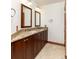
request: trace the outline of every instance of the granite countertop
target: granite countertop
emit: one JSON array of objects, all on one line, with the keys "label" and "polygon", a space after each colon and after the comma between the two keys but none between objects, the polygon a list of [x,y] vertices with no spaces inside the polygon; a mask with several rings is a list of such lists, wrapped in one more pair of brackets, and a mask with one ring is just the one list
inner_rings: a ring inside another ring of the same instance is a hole
[{"label": "granite countertop", "polygon": [[11,36],[11,43],[22,39],[30,36],[43,31],[48,29],[44,27],[45,28],[37,29],[38,28],[30,29],[28,30],[24,28],[25,29],[22,29],[18,32],[12,35]]}]

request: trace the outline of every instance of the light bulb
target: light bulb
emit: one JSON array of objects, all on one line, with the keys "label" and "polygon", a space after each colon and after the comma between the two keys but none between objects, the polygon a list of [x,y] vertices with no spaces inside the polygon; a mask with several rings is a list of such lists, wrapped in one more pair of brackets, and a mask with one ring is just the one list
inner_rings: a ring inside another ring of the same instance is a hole
[{"label": "light bulb", "polygon": [[32,5],[32,3],[30,2],[28,2],[28,5]]},{"label": "light bulb", "polygon": [[37,11],[41,11],[40,8],[37,7],[36,9]]}]

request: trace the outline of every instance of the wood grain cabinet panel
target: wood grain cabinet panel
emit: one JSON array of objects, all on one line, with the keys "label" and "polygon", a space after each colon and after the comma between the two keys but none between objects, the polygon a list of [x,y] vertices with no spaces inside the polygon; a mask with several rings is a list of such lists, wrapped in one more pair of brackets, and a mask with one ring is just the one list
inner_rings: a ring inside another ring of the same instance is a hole
[{"label": "wood grain cabinet panel", "polygon": [[34,43],[32,39],[32,37],[28,37],[30,38],[26,38],[25,41],[25,53],[24,51],[25,55],[25,59],[34,59]]},{"label": "wood grain cabinet panel", "polygon": [[32,38],[34,41],[34,56],[35,58],[38,52],[38,45],[39,47],[38,39],[38,35],[36,34],[32,36]]},{"label": "wood grain cabinet panel", "polygon": [[12,59],[24,59],[24,45],[23,40],[18,40],[20,41],[17,41],[13,43],[12,44],[12,54],[11,52],[12,56]]}]

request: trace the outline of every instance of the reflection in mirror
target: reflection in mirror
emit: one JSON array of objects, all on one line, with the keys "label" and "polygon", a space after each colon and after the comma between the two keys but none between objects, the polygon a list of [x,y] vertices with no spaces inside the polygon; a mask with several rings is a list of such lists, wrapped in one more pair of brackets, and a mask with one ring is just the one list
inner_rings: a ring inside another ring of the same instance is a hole
[{"label": "reflection in mirror", "polygon": [[35,27],[37,27],[41,25],[41,16],[40,12],[35,11]]},{"label": "reflection in mirror", "polygon": [[32,27],[32,9],[22,4],[21,5],[21,28]]}]

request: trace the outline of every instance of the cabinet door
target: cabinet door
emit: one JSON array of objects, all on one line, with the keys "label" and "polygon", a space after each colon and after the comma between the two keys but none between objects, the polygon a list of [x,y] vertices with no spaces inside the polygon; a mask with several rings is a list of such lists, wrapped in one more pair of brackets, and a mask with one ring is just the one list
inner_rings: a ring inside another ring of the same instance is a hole
[{"label": "cabinet door", "polygon": [[24,45],[23,40],[18,41],[11,44],[13,44],[11,47],[11,53],[12,51],[11,55],[12,54],[11,58],[12,56],[12,59],[24,59]]},{"label": "cabinet door", "polygon": [[44,44],[46,44],[47,38],[47,34],[45,30],[43,34],[44,34]]},{"label": "cabinet door", "polygon": [[34,45],[34,56],[35,58],[38,53],[38,45],[39,47],[38,39],[38,35],[36,34],[31,37],[33,37]]},{"label": "cabinet door", "polygon": [[34,57],[36,57],[37,53],[37,49],[38,43],[37,45],[36,35],[33,35],[34,45]]},{"label": "cabinet door", "polygon": [[14,59],[14,52],[13,54],[14,49],[14,45],[15,44],[11,43],[11,59]]},{"label": "cabinet door", "polygon": [[45,31],[45,37],[44,35],[45,39],[46,44],[47,43],[48,37],[48,30]]},{"label": "cabinet door", "polygon": [[34,56],[35,58],[41,49],[41,40],[40,33],[38,33],[32,36],[34,41]]},{"label": "cabinet door", "polygon": [[25,59],[34,59],[34,43],[32,37],[28,37],[30,38],[26,38],[25,41]]},{"label": "cabinet door", "polygon": [[40,32],[40,40],[39,38],[40,44],[39,42],[40,46],[40,51],[43,47],[43,42],[44,44],[43,37],[43,32]]},{"label": "cabinet door", "polygon": [[41,45],[42,41],[42,37],[41,33],[38,33],[37,39],[38,41],[38,54],[40,52],[42,44]]}]

